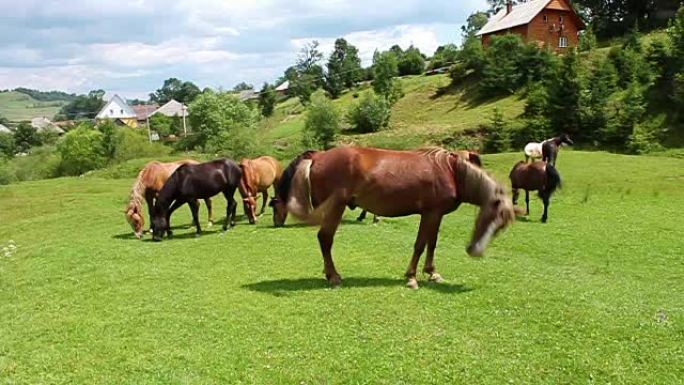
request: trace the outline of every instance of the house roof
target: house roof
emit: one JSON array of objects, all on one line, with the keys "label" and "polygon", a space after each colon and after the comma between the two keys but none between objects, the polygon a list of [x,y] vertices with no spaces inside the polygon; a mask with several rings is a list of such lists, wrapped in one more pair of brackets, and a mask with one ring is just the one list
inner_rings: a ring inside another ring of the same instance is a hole
[{"label": "house roof", "polygon": [[155,104],[151,105],[138,105],[132,106],[133,111],[135,112],[136,116],[139,121],[145,120],[155,112],[159,107],[159,105]]},{"label": "house roof", "polygon": [[[115,94],[103,107],[99,112],[96,117],[96,119],[103,119],[108,117],[115,118],[136,118],[136,113],[122,98]],[[109,107],[114,104],[117,105],[119,109],[121,109],[123,113],[121,114],[115,114],[115,116],[108,116],[107,111],[114,108]]]},{"label": "house roof", "polygon": [[532,0],[514,6],[511,12],[507,14],[507,10],[505,7],[490,18],[488,22],[477,34],[478,36],[512,28],[517,26],[529,24],[552,0]]},{"label": "house roof", "polygon": [[238,96],[241,101],[245,101],[255,99],[259,97],[259,95],[255,90],[251,89],[250,90],[246,90],[240,91]]},{"label": "house roof", "polygon": [[289,84],[290,84],[289,80],[286,80],[286,81],[282,83],[277,87],[276,86],[275,91],[287,91],[289,88]]},{"label": "house roof", "polygon": [[35,128],[37,132],[54,132],[60,134],[66,133],[65,131],[56,125],[48,119],[44,117],[36,117],[31,120],[31,126]]},{"label": "house roof", "polygon": [[9,128],[2,124],[0,124],[0,133],[12,133],[12,132]]},{"label": "house roof", "polygon": [[170,117],[177,116],[183,116],[187,112],[187,107],[181,103],[177,101],[172,99],[161,107],[154,111],[150,116],[159,113]]}]

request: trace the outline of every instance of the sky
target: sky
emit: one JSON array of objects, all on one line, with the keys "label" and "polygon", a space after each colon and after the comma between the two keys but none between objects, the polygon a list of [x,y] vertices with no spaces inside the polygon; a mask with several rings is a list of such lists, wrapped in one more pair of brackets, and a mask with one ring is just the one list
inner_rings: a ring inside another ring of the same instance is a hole
[{"label": "sky", "polygon": [[104,89],[109,94],[117,93],[127,98],[145,98],[170,76],[191,81],[202,87],[230,89],[241,80],[259,87],[264,81],[273,82],[295,61],[299,50],[305,43],[316,39],[327,58],[336,37],[343,37],[358,48],[364,65],[368,65],[375,49],[384,50],[397,43],[404,49],[413,44],[429,56],[441,44],[461,42],[460,27],[473,11],[487,9],[485,0],[143,0],[0,0],[0,89],[12,89],[17,87],[85,93],[93,89]]}]

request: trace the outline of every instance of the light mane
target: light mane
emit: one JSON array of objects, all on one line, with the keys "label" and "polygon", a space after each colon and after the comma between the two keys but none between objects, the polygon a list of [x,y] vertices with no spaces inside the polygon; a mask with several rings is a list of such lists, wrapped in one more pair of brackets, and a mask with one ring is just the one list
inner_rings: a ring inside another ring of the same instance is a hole
[{"label": "light mane", "polygon": [[481,169],[476,167],[463,159],[459,158],[456,167],[456,177],[458,188],[458,192],[464,202],[481,205],[492,199],[498,195],[506,195],[503,187],[491,177],[488,173]]}]

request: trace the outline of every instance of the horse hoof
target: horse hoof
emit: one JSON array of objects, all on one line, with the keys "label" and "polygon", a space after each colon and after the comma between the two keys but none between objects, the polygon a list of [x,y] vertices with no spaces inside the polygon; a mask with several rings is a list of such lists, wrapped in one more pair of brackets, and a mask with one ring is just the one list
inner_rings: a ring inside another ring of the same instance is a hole
[{"label": "horse hoof", "polygon": [[437,283],[442,283],[445,281],[443,277],[438,273],[434,273],[430,275],[429,280],[429,281]]},{"label": "horse hoof", "polygon": [[415,290],[419,289],[419,286],[416,278],[409,278],[406,285],[409,288]]},{"label": "horse hoof", "polygon": [[342,280],[340,276],[334,276],[330,278],[329,277],[328,281],[332,289],[333,288],[338,288],[341,286]]},{"label": "horse hoof", "polygon": [[207,225],[207,227],[212,227],[213,226],[213,222],[211,221],[209,221]]},{"label": "horse hoof", "polygon": [[195,238],[200,238],[201,234],[200,233],[196,233],[195,236]]}]

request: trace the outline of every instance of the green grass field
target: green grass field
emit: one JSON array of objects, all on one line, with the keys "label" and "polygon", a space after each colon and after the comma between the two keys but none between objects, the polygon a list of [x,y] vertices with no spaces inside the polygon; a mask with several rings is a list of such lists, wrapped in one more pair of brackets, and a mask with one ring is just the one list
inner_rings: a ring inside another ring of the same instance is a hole
[{"label": "green grass field", "polygon": [[[684,209],[684,159],[627,156],[562,151],[558,164],[565,186],[552,200],[549,224],[540,224],[541,203],[534,199],[530,221],[521,220],[493,242],[483,259],[470,259],[465,253],[476,209],[466,206],[445,218],[435,263],[448,282],[438,285],[421,281],[420,291],[405,289],[403,276],[417,231],[418,217],[384,219],[377,225],[353,221],[358,212],[349,212],[337,235],[333,254],[344,280],[342,289],[329,290],[322,276],[322,263],[314,228],[292,225],[279,229],[272,228],[270,213],[255,227],[243,222],[224,236],[217,225],[195,240],[188,209],[182,208],[172,220],[178,228],[175,239],[158,243],[133,239],[122,212],[132,179],[66,178],[0,187],[0,249],[15,241],[17,250],[0,253],[0,383],[176,384],[235,383],[266,384],[444,384],[448,383],[605,384],[676,384],[684,380],[684,241],[680,217]],[[519,154],[485,156],[485,163],[502,181]],[[226,205],[218,197],[215,204],[220,214]]]},{"label": "green grass field", "polygon": [[46,117],[51,120],[66,102],[57,101],[51,102],[38,101],[28,95],[21,93],[12,91],[10,92],[0,92],[0,116],[3,116],[9,120],[15,122],[25,121],[37,117]]}]

